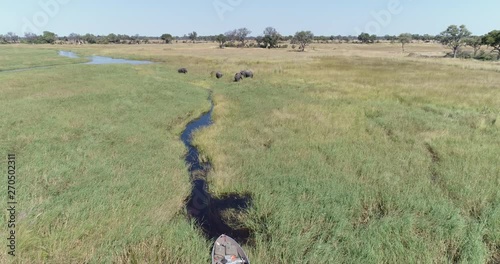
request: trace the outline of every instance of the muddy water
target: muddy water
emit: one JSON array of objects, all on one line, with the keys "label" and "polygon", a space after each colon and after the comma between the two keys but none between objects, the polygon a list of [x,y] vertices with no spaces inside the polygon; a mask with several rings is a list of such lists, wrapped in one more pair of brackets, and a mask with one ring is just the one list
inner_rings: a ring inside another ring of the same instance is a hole
[{"label": "muddy water", "polygon": [[[211,125],[212,123],[213,101],[212,106],[209,112],[205,113],[200,117],[189,123],[180,137],[188,150],[185,159],[191,179],[192,185],[192,191],[186,203],[186,207],[189,217],[195,220],[208,239],[213,239],[219,237],[222,233],[230,236],[240,243],[246,243],[250,235],[250,230],[241,226],[241,223],[227,223],[223,218],[222,213],[227,210],[238,212],[248,208],[251,202],[251,196],[248,194],[239,194],[231,193],[227,194],[222,197],[212,197],[209,191],[206,178],[211,168],[210,162],[202,162],[199,157],[200,155],[199,150],[192,143],[192,136],[195,131]],[[238,230],[230,226],[239,226]],[[212,99],[210,94],[209,100]]]}]

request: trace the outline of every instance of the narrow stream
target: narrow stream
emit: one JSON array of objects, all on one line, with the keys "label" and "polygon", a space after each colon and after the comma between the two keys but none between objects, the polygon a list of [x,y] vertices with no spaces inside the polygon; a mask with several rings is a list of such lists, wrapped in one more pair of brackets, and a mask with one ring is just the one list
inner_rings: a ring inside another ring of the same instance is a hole
[{"label": "narrow stream", "polygon": [[[192,184],[192,191],[186,202],[186,209],[190,218],[195,220],[207,239],[213,239],[218,237],[222,234],[228,235],[240,243],[247,243],[250,236],[250,230],[235,222],[230,225],[223,218],[222,213],[227,210],[231,210],[236,212],[240,212],[248,207],[251,203],[251,196],[248,194],[237,194],[233,193],[227,194],[222,197],[212,197],[209,191],[206,178],[212,168],[210,162],[204,162],[200,161],[198,149],[192,143],[192,134],[199,129],[212,125],[212,113],[214,108],[210,92],[209,99],[211,102],[211,110],[189,123],[181,135],[181,139],[188,150],[185,158]],[[240,227],[234,229],[231,225]]]},{"label": "narrow stream", "polygon": [[[227,193],[220,197],[212,197],[209,191],[206,179],[211,170],[211,166],[210,162],[204,162],[200,161],[200,154],[198,149],[192,143],[192,136],[195,131],[212,125],[212,113],[214,108],[211,91],[208,99],[211,103],[211,109],[196,119],[187,124],[180,138],[188,150],[185,156],[185,161],[187,165],[192,185],[192,191],[186,202],[186,209],[189,217],[194,220],[203,232],[207,239],[214,239],[218,237],[223,233],[233,238],[239,243],[247,244],[251,231],[235,218],[230,220],[224,219],[223,212],[230,211],[234,214],[239,214],[251,205],[252,198],[250,194]],[[98,56],[90,56],[90,61],[82,64],[129,64],[136,65],[153,63],[149,61],[143,61],[120,59]],[[59,55],[70,58],[79,58],[78,54],[67,51],[59,51]],[[21,71],[38,68],[47,68],[55,66],[41,66],[22,69],[10,70],[11,71]]]}]

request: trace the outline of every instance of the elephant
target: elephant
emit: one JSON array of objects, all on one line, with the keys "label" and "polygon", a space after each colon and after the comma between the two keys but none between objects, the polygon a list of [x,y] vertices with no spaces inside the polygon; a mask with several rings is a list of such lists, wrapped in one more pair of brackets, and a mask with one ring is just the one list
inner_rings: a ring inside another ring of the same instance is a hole
[{"label": "elephant", "polygon": [[218,71],[219,72],[215,72],[217,73],[215,74],[217,79],[219,79],[223,77],[223,74],[222,73]]},{"label": "elephant", "polygon": [[185,68],[180,68],[179,70],[178,68],[178,73],[184,73],[184,74],[188,73],[188,70]]},{"label": "elephant", "polygon": [[243,78],[242,74],[238,72],[239,73],[236,73],[234,77],[234,81],[237,82],[241,81]]},{"label": "elephant", "polygon": [[252,71],[243,70],[239,73],[241,73],[243,77],[247,78],[251,77],[249,78],[253,78],[253,76],[254,76]]}]

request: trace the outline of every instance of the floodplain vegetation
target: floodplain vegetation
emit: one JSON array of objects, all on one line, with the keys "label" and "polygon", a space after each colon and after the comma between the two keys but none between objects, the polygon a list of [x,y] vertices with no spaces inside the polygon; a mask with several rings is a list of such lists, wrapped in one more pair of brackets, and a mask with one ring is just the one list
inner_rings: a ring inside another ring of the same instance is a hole
[{"label": "floodplain vegetation", "polygon": [[[183,156],[186,150],[178,137],[187,123],[209,109],[208,90],[213,90],[214,124],[196,133],[194,141],[213,168],[207,179],[214,196],[240,192],[252,197],[251,206],[244,212],[227,216],[251,231],[251,238],[244,247],[254,263],[500,263],[500,63],[444,58],[447,48],[433,43],[408,44],[404,54],[398,44],[312,44],[306,51],[226,48],[211,43],[161,45],[12,45],[0,47],[0,70],[8,70],[39,66],[51,66],[16,72],[0,71],[0,127],[0,148],[4,154],[16,152],[18,163],[18,257],[12,258],[0,250],[0,263],[208,263],[211,244],[193,222],[187,219],[184,204],[191,188]],[[86,55],[97,55],[155,61],[149,65],[80,65]],[[231,76],[243,69],[253,70],[255,77],[235,84]],[[83,56],[78,60],[58,57],[57,50],[69,50]],[[219,80],[210,76],[210,72],[219,70],[226,75]],[[179,67],[189,68],[189,74],[177,74]],[[37,58],[29,64],[21,56]]]}]

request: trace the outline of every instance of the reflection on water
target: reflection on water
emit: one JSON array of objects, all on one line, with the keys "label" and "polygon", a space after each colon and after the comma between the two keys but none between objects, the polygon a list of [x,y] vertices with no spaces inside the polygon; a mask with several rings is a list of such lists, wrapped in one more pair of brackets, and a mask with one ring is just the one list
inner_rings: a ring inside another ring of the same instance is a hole
[{"label": "reflection on water", "polygon": [[130,60],[124,59],[114,59],[109,57],[97,56],[94,56],[90,57],[91,61],[85,64],[129,64],[136,65],[145,64],[149,64],[153,62],[147,61]]},{"label": "reflection on water", "polygon": [[[106,64],[128,64],[137,65],[146,64],[150,64],[153,62],[147,61],[132,60],[122,59],[116,59],[108,57],[100,56],[92,56],[88,58],[92,61],[85,63],[86,64],[91,64],[95,65]],[[67,51],[59,51],[59,55],[62,56],[70,58],[79,58],[79,56],[73,52]]]},{"label": "reflection on water", "polygon": [[66,51],[59,51],[59,55],[62,56],[70,58],[79,58],[79,56],[72,52]]}]

